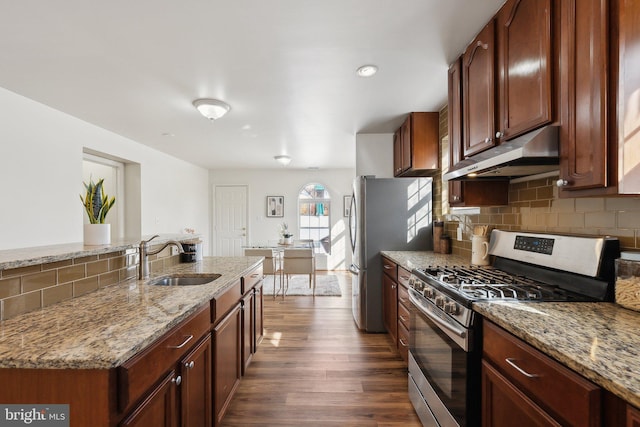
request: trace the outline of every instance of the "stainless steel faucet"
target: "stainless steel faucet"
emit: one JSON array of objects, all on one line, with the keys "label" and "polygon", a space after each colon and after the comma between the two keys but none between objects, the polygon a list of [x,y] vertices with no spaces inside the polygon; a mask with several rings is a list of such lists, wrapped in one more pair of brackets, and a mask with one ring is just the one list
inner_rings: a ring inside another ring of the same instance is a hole
[{"label": "stainless steel faucet", "polygon": [[160,236],[159,235],[155,235],[145,241],[146,240],[141,240],[139,247],[139,255],[140,259],[139,266],[140,264],[138,279],[145,279],[149,277],[149,264],[148,255],[154,255],[160,252],[170,245],[173,245],[177,247],[180,253],[185,253],[182,245],[180,242],[173,240],[168,241],[160,248],[149,253],[149,242],[155,238]]}]

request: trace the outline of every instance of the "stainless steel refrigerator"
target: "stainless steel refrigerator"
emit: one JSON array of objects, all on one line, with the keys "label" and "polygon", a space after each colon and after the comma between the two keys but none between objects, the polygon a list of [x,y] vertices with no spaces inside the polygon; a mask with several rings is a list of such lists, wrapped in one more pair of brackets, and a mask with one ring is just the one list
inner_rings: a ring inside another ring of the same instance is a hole
[{"label": "stainless steel refrigerator", "polygon": [[382,309],[382,266],[380,250],[395,251],[432,250],[432,214],[433,198],[431,178],[376,178],[372,176],[358,176],[353,183],[353,191],[349,216],[349,230],[352,253],[352,264],[350,268],[352,275],[352,305],[354,318],[359,329],[369,332],[385,332]]}]

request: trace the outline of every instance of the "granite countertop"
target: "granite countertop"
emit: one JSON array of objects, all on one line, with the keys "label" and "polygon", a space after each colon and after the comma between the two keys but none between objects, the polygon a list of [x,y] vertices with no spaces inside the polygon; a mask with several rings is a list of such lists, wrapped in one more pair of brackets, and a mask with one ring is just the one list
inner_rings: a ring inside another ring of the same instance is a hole
[{"label": "granite countertop", "polygon": [[404,268],[410,271],[414,268],[441,265],[445,265],[449,266],[456,265],[469,265],[470,259],[457,255],[435,253],[431,251],[381,251],[381,254],[385,256]]},{"label": "granite countertop", "polygon": [[[479,302],[473,304],[474,310],[549,356],[636,407],[640,407],[640,312],[631,311],[613,303],[503,302]],[[383,251],[382,254],[407,269],[432,265],[469,265],[469,260],[463,257],[425,252]]]},{"label": "granite countertop", "polygon": [[625,309],[613,303],[565,303],[484,302],[473,304],[474,309],[482,315],[563,364],[635,406],[640,408],[640,313]]},{"label": "granite countertop", "polygon": [[[0,250],[0,270],[22,267],[44,263],[53,262],[79,257],[102,254],[131,249],[138,248],[141,238],[136,239],[126,239],[114,241],[110,245],[92,246],[85,246],[82,242],[55,245],[21,248],[6,250]],[[150,246],[158,245],[170,240],[185,241],[193,239],[198,239],[202,236],[195,234],[163,234],[151,241]],[[145,240],[152,236],[143,236]]]},{"label": "granite countertop", "polygon": [[[103,288],[89,294],[0,322],[0,368],[45,368],[106,369],[118,366],[147,346],[212,299],[233,285],[241,277],[260,264],[261,257],[206,257],[200,262],[179,264],[145,280],[131,279],[123,283]],[[175,273],[216,273],[222,276],[210,284],[195,286],[153,286],[146,284],[151,279]]]}]

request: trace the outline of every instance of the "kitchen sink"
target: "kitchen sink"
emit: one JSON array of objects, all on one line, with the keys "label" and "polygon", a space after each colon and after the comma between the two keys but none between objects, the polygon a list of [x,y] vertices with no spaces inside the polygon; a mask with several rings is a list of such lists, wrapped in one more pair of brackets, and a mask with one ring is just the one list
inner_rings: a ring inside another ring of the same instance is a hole
[{"label": "kitchen sink", "polygon": [[205,275],[173,275],[161,277],[153,280],[148,283],[149,285],[162,286],[189,286],[202,285],[210,283],[214,281],[222,275],[218,274],[207,274]]}]

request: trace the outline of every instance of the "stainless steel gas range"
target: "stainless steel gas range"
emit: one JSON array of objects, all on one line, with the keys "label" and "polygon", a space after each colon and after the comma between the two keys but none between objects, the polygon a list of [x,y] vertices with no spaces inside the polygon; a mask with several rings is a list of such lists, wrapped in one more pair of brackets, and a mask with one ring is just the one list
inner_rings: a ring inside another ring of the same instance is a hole
[{"label": "stainless steel gas range", "polygon": [[409,360],[409,394],[414,407],[424,426],[480,426],[481,414],[480,362],[482,349],[481,318],[473,310],[473,303],[480,301],[498,301],[551,302],[612,301],[615,276],[614,260],[620,255],[619,242],[616,238],[567,236],[494,230],[491,234],[489,252],[494,260],[490,266],[428,266],[412,270],[409,294],[412,303]]}]

